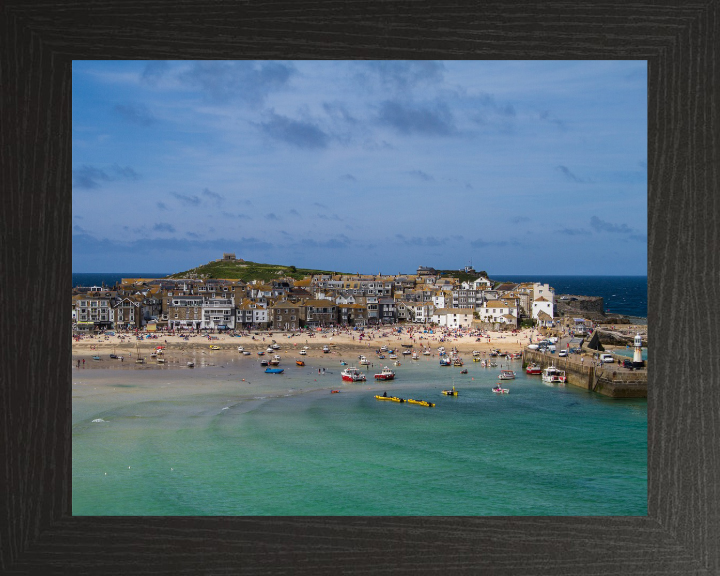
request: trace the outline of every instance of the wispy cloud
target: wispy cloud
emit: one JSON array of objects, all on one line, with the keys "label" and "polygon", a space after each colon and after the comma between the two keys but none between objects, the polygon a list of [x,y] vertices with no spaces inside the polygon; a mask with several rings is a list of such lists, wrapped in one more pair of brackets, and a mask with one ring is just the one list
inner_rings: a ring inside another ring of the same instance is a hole
[{"label": "wispy cloud", "polygon": [[627,224],[616,224],[601,220],[598,216],[592,216],[590,220],[590,226],[598,232],[612,233],[629,234],[635,233],[635,230],[631,229]]},{"label": "wispy cloud", "polygon": [[456,130],[451,112],[448,106],[443,102],[426,105],[415,105],[403,103],[396,101],[385,101],[380,104],[377,120],[380,124],[391,128],[403,135],[409,135],[416,134],[428,136],[448,136],[454,134]]},{"label": "wispy cloud", "polygon": [[169,70],[169,64],[165,61],[149,61],[146,65],[141,75],[141,79],[142,81],[152,85],[156,84]]},{"label": "wispy cloud", "polygon": [[262,104],[270,93],[284,89],[295,72],[293,64],[269,61],[265,62],[236,61],[232,62],[224,61],[201,61],[192,63],[191,68],[179,76],[180,81],[190,86],[199,88],[210,99],[221,102],[240,100],[255,106]]},{"label": "wispy cloud", "polygon": [[291,209],[290,211],[289,209],[289,214],[300,217],[300,215],[297,210],[293,209]]},{"label": "wispy cloud", "polygon": [[557,230],[558,233],[570,236],[584,236],[590,233],[587,230],[567,228]]},{"label": "wispy cloud", "polygon": [[572,181],[579,183],[582,183],[586,181],[577,176],[565,166],[561,165],[556,166],[556,170],[560,171],[566,178]]},{"label": "wispy cloud", "polygon": [[366,72],[377,77],[383,87],[393,90],[405,91],[422,84],[443,82],[445,67],[442,62],[426,60],[398,61],[384,60],[382,61],[367,61],[362,66]]},{"label": "wispy cloud", "polygon": [[269,213],[265,215],[265,218],[268,220],[275,221],[279,221],[280,219],[276,214],[272,213]]},{"label": "wispy cloud", "polygon": [[325,205],[318,202],[314,202],[313,205],[314,206],[316,206],[320,208],[326,209],[329,207]]},{"label": "wispy cloud", "polygon": [[183,203],[187,205],[194,206],[199,206],[201,202],[200,198],[198,196],[190,195],[185,195],[174,192],[169,193],[174,197],[179,200]]},{"label": "wispy cloud", "polygon": [[171,224],[167,223],[156,223],[153,227],[153,231],[160,232],[174,233],[176,231],[175,229]]},{"label": "wispy cloud", "polygon": [[511,219],[511,223],[516,224],[525,223],[523,222],[528,222],[532,219],[526,216],[516,216]]},{"label": "wispy cloud", "polygon": [[414,170],[409,172],[409,174],[418,178],[423,181],[429,182],[435,180],[435,178],[429,174],[420,170]]},{"label": "wispy cloud", "polygon": [[565,130],[566,126],[565,122],[554,115],[549,111],[545,110],[538,115],[540,119],[549,123],[553,124],[562,130]]},{"label": "wispy cloud", "polygon": [[162,211],[166,211],[169,210],[169,209],[165,203],[161,202],[157,202],[156,205],[158,209]]},{"label": "wispy cloud", "polygon": [[130,104],[117,104],[113,107],[113,111],[119,116],[130,123],[141,126],[149,126],[155,123],[157,120],[148,108],[142,104],[128,103]]},{"label": "wispy cloud", "polygon": [[122,179],[129,180],[138,180],[139,176],[130,166],[122,167],[115,164],[107,170],[103,170],[93,166],[84,165],[73,171],[73,179],[75,187],[86,189],[93,189],[101,187],[101,182],[109,182]]},{"label": "wispy cloud", "polygon": [[343,175],[339,178],[342,180],[344,180],[356,182],[358,180],[351,174],[348,173]]},{"label": "wispy cloud", "polygon": [[213,200],[219,205],[224,201],[224,196],[218,193],[212,191],[208,188],[204,188],[202,192],[203,195]]},{"label": "wispy cloud", "polygon": [[316,125],[309,122],[294,120],[287,117],[276,114],[272,110],[269,115],[269,120],[260,124],[260,127],[263,133],[276,140],[302,148],[319,149],[327,148],[330,138],[325,132]]}]

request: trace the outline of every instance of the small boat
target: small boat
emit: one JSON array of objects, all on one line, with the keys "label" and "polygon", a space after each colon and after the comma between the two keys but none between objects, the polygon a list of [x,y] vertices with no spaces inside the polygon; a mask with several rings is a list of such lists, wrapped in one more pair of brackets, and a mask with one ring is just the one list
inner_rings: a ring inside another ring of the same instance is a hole
[{"label": "small boat", "polygon": [[494,387],[493,386],[492,391],[497,394],[508,394],[509,390],[505,388],[502,388],[499,383]]},{"label": "small boat", "polygon": [[323,353],[329,353],[330,350],[328,346],[326,344],[322,349]]},{"label": "small boat", "polygon": [[438,353],[443,354],[445,353],[445,348],[441,346],[441,347],[438,348]]},{"label": "small boat", "polygon": [[296,360],[296,365],[299,366],[305,366],[305,362],[301,360]]},{"label": "small boat", "polygon": [[515,379],[516,376],[514,371],[510,370],[501,370],[500,372],[499,379],[502,380],[508,380]]},{"label": "small boat", "polygon": [[378,359],[385,359],[385,355],[381,354],[378,354]]},{"label": "small boat", "polygon": [[396,366],[401,366],[401,363],[399,361],[395,361],[393,364]]},{"label": "small boat", "polygon": [[384,346],[381,346],[380,351],[385,352],[389,349],[388,348],[386,345],[382,345]]},{"label": "small boat", "polygon": [[268,364],[272,366],[277,366],[281,363],[279,362],[281,361],[274,359],[268,361]]},{"label": "small boat", "polygon": [[110,354],[109,357],[111,359],[118,359],[118,356],[115,354]]},{"label": "small boat", "polygon": [[137,358],[135,362],[137,364],[142,364],[144,363],[144,359],[142,358]]},{"label": "small boat", "polygon": [[245,355],[250,355],[250,352],[248,351],[243,351],[242,354]]},{"label": "small boat", "polygon": [[370,361],[363,355],[361,355],[359,359],[359,364],[364,365],[369,365],[370,363]]},{"label": "small boat", "polygon": [[274,351],[272,347],[270,346],[268,346],[266,350],[267,353],[272,353]]},{"label": "small boat", "polygon": [[300,355],[305,355],[307,354],[306,350],[302,349],[299,352]]},{"label": "small boat", "polygon": [[187,363],[187,367],[190,368],[194,368],[195,365],[193,361],[188,361]]},{"label": "small boat", "polygon": [[263,366],[268,366],[268,364],[269,364],[267,360],[264,359],[260,361],[260,365]]},{"label": "small boat", "polygon": [[461,374],[467,374],[468,372],[468,370],[467,369],[463,369],[460,373]]},{"label": "small boat", "polygon": [[266,353],[263,351],[259,351],[256,353],[260,356],[264,355]]},{"label": "small boat", "polygon": [[441,357],[439,362],[440,364],[440,366],[450,366],[452,362],[450,358],[448,357]]},{"label": "small boat", "polygon": [[422,400],[407,399],[406,402],[410,404],[414,404],[429,407],[433,407],[436,405],[435,404],[428,401]]},{"label": "small boat", "polygon": [[280,368],[266,368],[265,373],[274,374],[280,374],[284,372],[284,369]]},{"label": "small boat", "polygon": [[380,373],[374,375],[375,380],[393,380],[395,377],[395,372],[386,366],[382,370]]},{"label": "small boat", "polygon": [[237,349],[240,352],[244,352],[244,347],[242,346],[238,346]]},{"label": "small boat", "polygon": [[353,367],[349,367],[341,371],[341,376],[343,381],[357,382],[361,382],[366,381],[366,375],[357,368]]},{"label": "small boat", "polygon": [[458,391],[456,390],[454,386],[453,385],[452,390],[443,390],[442,393],[443,395],[452,396],[456,396],[458,395]]},{"label": "small boat", "polygon": [[461,358],[457,357],[453,359],[453,365],[459,367],[463,366],[463,361]]},{"label": "small boat", "polygon": [[157,352],[153,351],[152,353],[151,351],[150,357],[152,358],[156,358],[157,356]]},{"label": "small boat", "polygon": [[210,349],[213,350],[220,350],[220,347],[216,345],[210,345]]},{"label": "small boat", "polygon": [[100,356],[96,355],[92,357],[92,359],[97,361],[101,360]]},{"label": "small boat", "polygon": [[391,396],[381,395],[375,395],[376,400],[385,400],[402,403],[406,401],[403,398]]},{"label": "small boat", "polygon": [[480,351],[476,350],[474,350],[473,349],[472,354],[474,357],[479,356],[481,355]]},{"label": "small boat", "polygon": [[473,356],[473,362],[480,362],[482,361],[480,357],[478,356]]},{"label": "small boat", "polygon": [[419,358],[419,356],[417,352],[413,352],[412,355],[412,360],[418,360]]},{"label": "small boat", "polygon": [[553,366],[551,366],[542,371],[542,378],[541,376],[543,382],[551,383],[555,384],[566,383],[566,378],[565,371],[558,369]]},{"label": "small boat", "polygon": [[522,358],[522,354],[520,352],[516,352],[511,355],[512,360],[513,359],[518,359]]},{"label": "small boat", "polygon": [[309,349],[309,345],[308,347],[307,345],[303,347],[303,350],[307,350]]},{"label": "small boat", "polygon": [[339,393],[339,390],[331,390],[331,394],[334,394]]},{"label": "small boat", "polygon": [[541,375],[542,373],[542,369],[540,365],[535,363],[532,363],[527,366],[526,371],[527,374],[536,375]]},{"label": "small boat", "polygon": [[427,349],[423,351],[423,355],[431,355],[431,352]]},{"label": "small boat", "polygon": [[393,353],[392,353],[388,355],[389,359],[397,359],[397,355]]},{"label": "small boat", "polygon": [[342,362],[341,360],[340,365],[345,366],[347,365],[347,362],[343,361]]},{"label": "small boat", "polygon": [[277,350],[281,348],[280,347],[277,343],[273,343],[271,347],[273,350]]},{"label": "small boat", "polygon": [[401,353],[404,355],[409,355],[413,353],[409,350],[405,350]]},{"label": "small boat", "polygon": [[157,362],[158,364],[165,363],[166,361],[164,357],[160,356],[157,357]]}]

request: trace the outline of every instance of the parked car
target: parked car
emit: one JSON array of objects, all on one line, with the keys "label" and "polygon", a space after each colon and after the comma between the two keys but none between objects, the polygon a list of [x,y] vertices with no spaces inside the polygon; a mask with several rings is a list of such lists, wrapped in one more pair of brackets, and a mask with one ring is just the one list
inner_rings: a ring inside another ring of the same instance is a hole
[{"label": "parked car", "polygon": [[604,363],[613,363],[615,358],[611,355],[613,354],[606,353],[600,355],[600,360]]},{"label": "parked car", "polygon": [[558,353],[558,357],[567,357],[568,354],[566,349],[565,351],[564,349]]},{"label": "parked car", "polygon": [[623,360],[622,363],[622,367],[625,368],[632,370],[634,367],[633,362],[630,360]]},{"label": "parked car", "polygon": [[554,344],[556,344],[558,340],[558,337],[550,337],[547,339],[549,343]]},{"label": "parked car", "polygon": [[576,347],[574,347],[569,349],[569,353],[579,354],[581,353],[581,349]]}]

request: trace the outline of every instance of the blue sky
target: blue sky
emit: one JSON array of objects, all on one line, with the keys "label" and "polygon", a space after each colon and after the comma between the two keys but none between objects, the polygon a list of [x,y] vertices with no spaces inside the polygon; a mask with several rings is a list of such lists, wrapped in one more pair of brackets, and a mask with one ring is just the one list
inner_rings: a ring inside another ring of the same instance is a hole
[{"label": "blue sky", "polygon": [[645,61],[114,61],[73,62],[73,272],[183,271],[231,252],[247,260],[351,272],[391,274],[414,271],[419,265],[456,270],[470,264],[491,274],[574,274],[645,275],[647,271],[647,69]]}]

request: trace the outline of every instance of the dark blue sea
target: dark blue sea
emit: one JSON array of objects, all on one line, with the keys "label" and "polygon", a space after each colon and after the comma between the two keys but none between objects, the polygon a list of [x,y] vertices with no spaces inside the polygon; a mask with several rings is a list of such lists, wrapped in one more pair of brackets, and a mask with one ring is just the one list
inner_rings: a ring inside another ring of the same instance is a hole
[{"label": "dark blue sea", "polygon": [[536,276],[509,275],[500,277],[492,277],[493,280],[505,280],[511,282],[539,282],[549,284],[555,291],[556,297],[562,294],[603,297],[606,312],[641,318],[647,318],[647,276],[562,276],[558,275]]},{"label": "dark blue sea", "polygon": [[[606,310],[613,313],[642,318],[647,318],[647,276],[557,276],[553,275],[541,276],[507,275],[491,279],[500,281],[521,282],[530,281],[547,283],[554,288],[556,295],[566,294],[603,297]],[[72,273],[73,286],[100,286],[103,281],[109,287],[124,278],[142,277],[149,278],[161,278],[166,276],[170,273]]]}]

